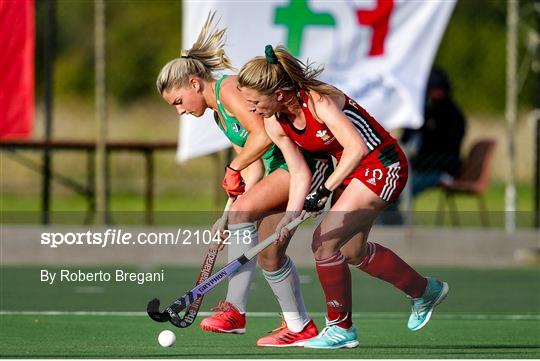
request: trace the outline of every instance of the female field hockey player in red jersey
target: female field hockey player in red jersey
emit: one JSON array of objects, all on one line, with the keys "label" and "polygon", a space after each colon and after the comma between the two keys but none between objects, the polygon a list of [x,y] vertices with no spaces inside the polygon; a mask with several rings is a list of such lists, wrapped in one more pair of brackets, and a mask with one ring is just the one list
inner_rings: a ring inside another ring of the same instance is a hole
[{"label": "female field hockey player in red jersey", "polygon": [[[180,115],[187,114],[200,118],[208,108],[214,110],[216,124],[233,144],[236,156],[226,168],[223,186],[230,197],[238,197],[228,213],[228,229],[233,232],[238,231],[241,236],[247,232],[252,236],[250,244],[235,241],[233,236],[228,247],[228,261],[234,260],[258,242],[258,233],[256,223],[271,212],[284,210],[288,199],[290,179],[288,169],[280,150],[273,144],[266,134],[262,117],[249,111],[239,90],[236,76],[216,77],[215,71],[233,68],[223,49],[225,29],[217,29],[212,25],[213,17],[211,13],[191,50],[182,50],[181,57],[168,62],[162,69],[157,80],[157,89],[163,97]],[[259,254],[258,261],[263,269],[263,273],[280,304],[283,313],[284,321],[274,334],[259,339],[256,345],[274,347],[301,346],[306,340],[317,335],[318,330],[306,311],[300,288],[298,273],[293,262],[285,253],[288,241],[271,246]],[[221,302],[212,316],[201,321],[201,329],[221,333],[244,333],[246,325],[246,306],[251,280],[256,264],[252,260],[230,278],[226,300]],[[328,157],[322,160],[308,159],[314,176],[314,189],[322,183],[326,170],[331,170],[331,161]],[[276,222],[264,232],[261,228],[263,238],[274,232]],[[263,162],[266,169],[263,176]]]},{"label": "female field hockey player in red jersey", "polygon": [[[283,226],[304,211],[320,213],[333,191],[332,207],[314,233],[312,243],[317,272],[325,295],[328,315],[326,326],[318,336],[306,342],[305,347],[316,348],[352,348],[358,345],[356,328],[352,322],[351,305],[352,301],[350,264],[371,275],[393,284],[412,299],[412,310],[407,327],[413,331],[420,329],[428,322],[434,307],[446,297],[449,285],[430,277],[424,278],[393,252],[379,244],[367,241],[368,235],[377,215],[398,197],[406,183],[408,171],[407,160],[395,139],[371,116],[358,104],[336,88],[317,79],[323,68],[315,68],[310,64],[305,65],[282,47],[266,46],[264,57],[256,57],[243,66],[238,76],[241,93],[248,102],[252,112],[265,118],[265,127],[272,140],[282,150],[291,174],[291,182],[287,213],[276,229],[281,233],[280,241],[286,241],[291,235]],[[326,152],[338,160],[335,170],[318,189],[310,192],[310,171],[299,151]]]}]

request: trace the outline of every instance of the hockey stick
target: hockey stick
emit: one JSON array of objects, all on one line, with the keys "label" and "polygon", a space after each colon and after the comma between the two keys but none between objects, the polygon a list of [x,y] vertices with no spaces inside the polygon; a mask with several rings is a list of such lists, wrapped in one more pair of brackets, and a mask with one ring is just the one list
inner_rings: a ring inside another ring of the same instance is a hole
[{"label": "hockey stick", "polygon": [[[160,300],[156,298],[151,300],[147,306],[147,313],[154,321],[161,322],[169,321],[174,325],[181,328],[186,327],[181,325],[182,320],[178,314],[184,309],[192,304],[214,288],[221,282],[226,279],[260,252],[276,241],[279,236],[276,232],[263,241],[247,251],[242,255],[225,266],[203,282],[179,298],[173,301],[173,303],[163,311],[159,311]],[[310,216],[308,215],[303,215],[296,218],[289,223],[285,227],[290,231],[298,226]]]},{"label": "hockey stick", "polygon": [[[212,273],[219,249],[219,244],[212,244],[208,250],[204,259],[199,276],[196,282],[196,286],[207,280]],[[204,297],[200,297],[192,303],[189,306],[182,317],[178,316],[178,327],[183,328],[190,326],[194,321],[198,313]],[[234,201],[234,198],[228,198],[227,202],[222,215],[218,222],[218,229],[221,229],[226,225],[228,213]],[[147,308],[150,317],[158,322],[165,322],[169,320],[168,318],[156,317],[150,314],[150,308]]]}]

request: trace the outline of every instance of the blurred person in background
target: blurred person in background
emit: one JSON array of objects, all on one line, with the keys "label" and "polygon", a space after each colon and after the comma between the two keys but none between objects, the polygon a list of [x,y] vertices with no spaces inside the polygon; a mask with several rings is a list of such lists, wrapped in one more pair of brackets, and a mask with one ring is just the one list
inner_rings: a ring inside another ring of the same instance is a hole
[{"label": "blurred person in background", "polygon": [[413,175],[412,192],[414,197],[423,191],[430,188],[452,180],[459,170],[461,164],[460,151],[466,128],[466,121],[463,113],[452,97],[452,88],[451,83],[447,75],[442,69],[434,68],[431,73],[427,85],[424,124],[419,130],[406,129],[401,139],[402,143],[413,151],[410,155]]},{"label": "blurred person in background", "polygon": [[[411,187],[412,197],[417,197],[421,192],[445,183],[451,182],[456,175],[460,168],[461,162],[460,152],[462,143],[466,130],[466,120],[461,109],[455,102],[452,96],[452,86],[448,76],[444,70],[434,67],[429,77],[426,90],[426,97],[424,113],[424,123],[420,129],[405,129],[401,138],[401,143],[410,161],[412,178]],[[397,214],[399,199],[393,206],[389,207],[381,219],[382,223],[388,224],[393,223],[401,223],[401,216]]]}]

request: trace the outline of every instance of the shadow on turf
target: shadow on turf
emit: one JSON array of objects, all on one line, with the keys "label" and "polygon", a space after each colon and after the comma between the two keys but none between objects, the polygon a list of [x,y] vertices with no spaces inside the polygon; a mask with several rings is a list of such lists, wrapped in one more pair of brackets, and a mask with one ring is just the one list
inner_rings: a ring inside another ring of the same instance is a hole
[{"label": "shadow on turf", "polygon": [[525,348],[540,349],[540,345],[529,345],[525,344],[521,345],[520,344],[504,345],[494,344],[496,345],[442,345],[438,346],[428,345],[408,345],[404,346],[400,345],[378,346],[374,345],[359,346],[360,348],[369,349],[375,349],[379,348],[392,349],[448,349],[452,350],[457,349],[495,349],[499,348],[506,349]]},{"label": "shadow on turf", "polygon": [[[479,354],[479,352],[466,351],[469,350],[506,350],[523,349],[523,352],[501,352],[506,355],[513,354],[529,354],[533,351],[526,351],[540,349],[540,345],[524,345],[444,345],[440,346],[424,345],[399,345],[377,346],[371,345],[361,346],[353,350],[348,349],[328,350],[310,350],[291,348],[287,349],[287,352],[277,349],[270,348],[266,349],[273,357],[286,359],[291,357],[292,355],[296,356],[307,355],[312,356],[317,353],[322,356],[331,354],[333,358],[343,356],[348,353],[360,353],[364,350],[369,350],[371,351],[379,349],[392,350],[396,349],[417,350],[416,352],[396,352],[396,354],[423,356],[428,356],[438,354],[442,349],[451,351],[443,353],[449,355]],[[217,355],[214,353],[198,353],[200,354],[187,353],[183,354],[179,353],[146,354],[137,356],[147,358],[165,358],[174,357],[197,358],[243,358],[266,358],[263,353],[243,353],[238,355],[228,354]],[[135,358],[134,356],[118,355],[86,354],[84,355],[25,355],[34,358],[94,358],[98,359],[103,358],[119,358],[126,359]],[[1,358],[20,358],[22,354],[16,354],[8,355],[2,354]],[[379,352],[379,354],[388,354],[388,352]],[[334,353],[341,352],[339,356]],[[498,352],[490,352],[496,355]]]}]

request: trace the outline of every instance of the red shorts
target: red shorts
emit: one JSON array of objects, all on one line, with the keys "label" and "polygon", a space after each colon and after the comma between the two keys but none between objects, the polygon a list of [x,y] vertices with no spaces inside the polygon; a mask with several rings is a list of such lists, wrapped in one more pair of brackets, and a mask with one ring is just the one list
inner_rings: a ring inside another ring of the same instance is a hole
[{"label": "red shorts", "polygon": [[403,152],[395,140],[392,139],[379,146],[363,159],[359,167],[344,180],[343,185],[348,185],[354,177],[359,180],[378,196],[385,201],[392,203],[396,201],[406,184],[408,177],[408,162]]}]

